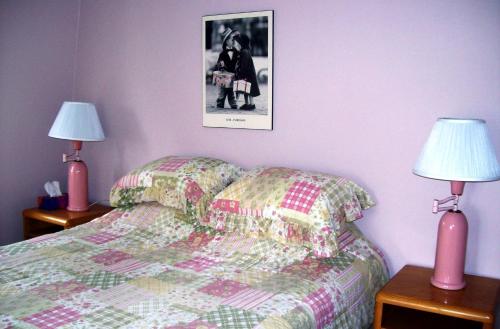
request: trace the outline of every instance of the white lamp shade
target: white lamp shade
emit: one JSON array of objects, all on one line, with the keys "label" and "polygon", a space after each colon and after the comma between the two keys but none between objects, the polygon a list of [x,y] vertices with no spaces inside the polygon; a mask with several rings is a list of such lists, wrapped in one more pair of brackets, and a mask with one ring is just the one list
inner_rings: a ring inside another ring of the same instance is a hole
[{"label": "white lamp shade", "polygon": [[453,181],[475,182],[484,181],[491,181],[500,179],[500,167],[495,154],[494,148],[489,138],[485,120],[475,119],[463,119],[441,118],[436,122],[426,143],[414,167],[413,172],[417,175],[430,178]]},{"label": "white lamp shade", "polygon": [[81,141],[103,141],[105,138],[103,130],[95,107],[93,103],[73,102],[64,102],[49,132],[48,136],[61,139]]}]

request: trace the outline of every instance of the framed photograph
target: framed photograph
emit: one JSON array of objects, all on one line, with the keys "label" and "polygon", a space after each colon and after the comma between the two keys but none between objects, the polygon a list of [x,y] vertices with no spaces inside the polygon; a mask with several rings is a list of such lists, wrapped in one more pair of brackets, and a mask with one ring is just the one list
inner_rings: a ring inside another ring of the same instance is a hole
[{"label": "framed photograph", "polygon": [[204,127],[214,127],[237,128],[272,130],[273,106],[273,11],[252,12],[206,16],[202,17],[203,95],[203,101],[202,106]]}]

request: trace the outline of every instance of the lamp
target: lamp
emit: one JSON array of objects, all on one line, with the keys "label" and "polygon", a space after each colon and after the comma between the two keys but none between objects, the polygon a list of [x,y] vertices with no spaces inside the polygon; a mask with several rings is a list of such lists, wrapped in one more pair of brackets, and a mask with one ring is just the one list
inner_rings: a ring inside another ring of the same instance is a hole
[{"label": "lamp", "polygon": [[[488,136],[486,121],[478,119],[464,119],[440,118],[434,125],[430,135],[413,169],[413,173],[420,176],[451,182],[451,196],[442,200],[434,200],[433,213],[446,211],[439,223],[434,270],[431,282],[436,287],[449,290],[456,290],[461,289],[465,286],[464,275],[465,258],[468,226],[466,217],[458,208],[459,197],[463,194],[465,182],[475,182],[492,181],[500,179],[500,167],[492,144]],[[453,202],[453,206],[441,206],[451,201]]]},{"label": "lamp", "polygon": [[80,157],[79,153],[82,147],[82,141],[103,141],[105,137],[95,106],[91,103],[75,102],[64,102],[61,107],[55,120],[48,134],[51,137],[60,139],[71,140],[74,153],[70,155],[63,154],[63,163],[69,162],[68,173],[68,205],[67,209],[71,211],[84,211],[88,210],[88,171],[87,167]]}]

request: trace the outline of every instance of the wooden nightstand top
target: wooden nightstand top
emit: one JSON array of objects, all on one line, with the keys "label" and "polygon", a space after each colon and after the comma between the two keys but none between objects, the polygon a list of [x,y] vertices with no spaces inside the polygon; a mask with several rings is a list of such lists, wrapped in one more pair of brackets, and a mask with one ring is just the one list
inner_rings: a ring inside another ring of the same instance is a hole
[{"label": "wooden nightstand top", "polygon": [[76,226],[101,216],[112,210],[113,208],[105,205],[95,204],[90,207],[88,211],[79,212],[69,211],[64,209],[54,210],[45,210],[34,208],[27,209],[23,211],[23,217],[46,222],[68,228]]},{"label": "wooden nightstand top", "polygon": [[377,295],[377,302],[399,306],[412,309],[444,315],[491,324],[494,318],[495,307],[500,289],[500,280],[470,275],[465,275],[466,285],[464,289],[453,291],[440,289],[435,287],[430,284],[430,279],[433,273],[433,269],[407,265],[389,281],[386,285]]}]

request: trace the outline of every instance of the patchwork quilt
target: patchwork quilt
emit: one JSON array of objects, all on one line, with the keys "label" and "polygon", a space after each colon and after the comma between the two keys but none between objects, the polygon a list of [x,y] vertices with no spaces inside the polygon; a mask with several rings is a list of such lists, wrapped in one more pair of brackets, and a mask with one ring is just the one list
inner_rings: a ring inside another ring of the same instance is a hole
[{"label": "patchwork quilt", "polygon": [[339,237],[339,253],[336,257],[317,259],[304,247],[284,245],[269,239],[217,233],[206,227],[190,224],[183,219],[184,213],[153,203],[144,203],[127,210],[117,209],[98,219],[72,229],[9,245],[0,247],[0,328],[163,328],[167,329],[264,328],[367,328],[372,321],[375,294],[388,279],[387,270],[380,252],[351,223],[348,230]]}]

